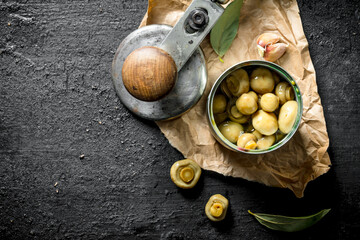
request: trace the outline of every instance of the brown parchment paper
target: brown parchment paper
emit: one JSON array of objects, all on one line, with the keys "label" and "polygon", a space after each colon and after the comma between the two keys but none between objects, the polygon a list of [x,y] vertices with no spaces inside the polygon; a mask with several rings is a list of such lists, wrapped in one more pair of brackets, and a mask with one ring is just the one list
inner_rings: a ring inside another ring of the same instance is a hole
[{"label": "brown parchment paper", "polygon": [[[208,36],[201,45],[207,61],[208,81],[204,95],[197,105],[188,112],[175,120],[156,122],[171,144],[182,153],[184,157],[194,159],[203,169],[215,171],[227,176],[238,177],[276,187],[288,188],[294,192],[297,197],[303,197],[304,190],[308,182],[327,172],[331,163],[327,151],[329,141],[322,107],[317,88],[315,73],[308,49],[308,43],[303,31],[297,2],[288,0],[246,0],[242,8],[238,33],[231,47],[223,58],[224,62],[220,62],[218,56],[212,49]],[[299,130],[287,144],[274,152],[258,156],[235,153],[221,146],[211,135],[206,115],[206,101],[211,87],[220,74],[232,65],[245,60],[260,59],[257,53],[256,44],[257,37],[264,32],[273,32],[279,34],[289,45],[285,54],[276,62],[290,73],[298,83],[303,97],[303,115]],[[149,0],[149,9],[140,26],[152,24],[163,24],[174,25],[191,2],[191,0]]]}]

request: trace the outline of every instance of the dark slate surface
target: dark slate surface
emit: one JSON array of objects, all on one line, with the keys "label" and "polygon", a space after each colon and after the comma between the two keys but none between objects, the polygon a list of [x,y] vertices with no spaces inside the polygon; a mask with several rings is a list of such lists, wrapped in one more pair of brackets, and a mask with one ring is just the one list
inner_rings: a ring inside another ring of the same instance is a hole
[{"label": "dark slate surface", "polygon": [[[0,6],[0,239],[239,239],[356,239],[360,228],[360,158],[359,118],[360,6],[359,1],[299,1],[304,30],[310,44],[310,51],[317,74],[318,87],[324,108],[330,140],[329,152],[333,163],[331,171],[309,184],[302,199],[297,199],[289,190],[266,187],[260,184],[222,176],[213,172],[204,171],[199,184],[194,190],[184,191],[176,188],[169,178],[169,170],[172,163],[182,158],[181,154],[172,148],[155,124],[139,119],[127,111],[118,100],[112,85],[110,71],[113,55],[122,39],[137,27],[146,10],[147,4],[145,0],[136,1],[108,0],[99,1],[31,0],[13,1],[1,0]],[[259,224],[247,213],[248,208],[253,211],[297,216],[310,214],[325,208],[332,208],[331,213],[314,227],[299,233],[285,234],[266,229]],[[207,199],[216,192],[227,196],[231,204],[225,223],[212,224],[206,217],[203,210]]]}]

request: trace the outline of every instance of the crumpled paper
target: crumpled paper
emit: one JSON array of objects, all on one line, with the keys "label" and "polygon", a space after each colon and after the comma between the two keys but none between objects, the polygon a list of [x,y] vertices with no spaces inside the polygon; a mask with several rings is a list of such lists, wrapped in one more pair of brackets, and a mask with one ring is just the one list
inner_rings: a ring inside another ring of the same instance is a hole
[{"label": "crumpled paper", "polygon": [[[227,176],[240,177],[248,180],[262,183],[269,186],[288,188],[298,197],[303,197],[305,188],[308,182],[327,172],[330,168],[331,163],[327,150],[329,142],[321,101],[317,89],[315,73],[308,49],[308,43],[303,31],[297,2],[289,0],[247,0],[241,10],[240,24],[237,35],[232,45],[221,61],[210,45],[209,36],[202,42],[201,47],[207,60],[208,82],[204,95],[198,103],[188,112],[175,120],[156,122],[163,133],[172,145],[182,153],[184,157],[194,159],[203,169],[215,171]],[[241,61],[259,59],[256,47],[256,38],[264,32],[271,32],[279,34],[289,45],[285,54],[276,62],[290,73],[299,85],[303,99],[303,114],[299,129],[292,139],[284,146],[273,152],[262,155],[249,155],[233,152],[225,148],[214,139],[210,132],[206,112],[206,101],[211,87],[219,76],[229,67]],[[140,26],[152,24],[161,24],[174,25],[190,4],[192,0],[149,0],[149,9]]]}]

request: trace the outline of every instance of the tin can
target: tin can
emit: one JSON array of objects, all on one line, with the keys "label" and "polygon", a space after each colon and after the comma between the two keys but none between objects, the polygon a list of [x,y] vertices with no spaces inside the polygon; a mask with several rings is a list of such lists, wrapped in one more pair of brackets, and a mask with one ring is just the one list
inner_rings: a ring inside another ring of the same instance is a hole
[{"label": "tin can", "polygon": [[[212,88],[208,97],[207,102],[207,117],[209,122],[210,128],[212,134],[217,140],[221,144],[225,147],[233,151],[241,153],[252,154],[262,154],[271,152],[279,148],[287,143],[293,136],[297,130],[300,124],[301,119],[303,110],[303,103],[299,87],[296,82],[293,78],[288,72],[278,65],[274,63],[266,61],[258,60],[251,60],[238,63],[234,65],[229,68],[217,79]],[[231,142],[223,136],[215,122],[213,110],[213,101],[215,94],[220,92],[220,86],[223,81],[233,72],[237,70],[242,68],[245,70],[250,71],[258,67],[263,67],[268,69],[273,72],[277,73],[281,81],[286,81],[293,88],[295,101],[297,102],[298,106],[296,118],[291,130],[283,139],[277,142],[271,146],[267,149],[260,149],[250,150],[239,147]]]}]

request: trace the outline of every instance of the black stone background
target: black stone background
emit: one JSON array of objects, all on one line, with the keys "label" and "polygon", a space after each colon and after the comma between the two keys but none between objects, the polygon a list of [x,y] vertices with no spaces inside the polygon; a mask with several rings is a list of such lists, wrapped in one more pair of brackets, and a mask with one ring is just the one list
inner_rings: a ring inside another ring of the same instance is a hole
[{"label": "black stone background", "polygon": [[[24,0],[14,1],[0,0],[0,235],[0,239],[238,239],[357,239],[360,227],[360,169],[359,106],[360,16],[359,1],[308,1],[298,0],[304,30],[309,42],[311,55],[317,74],[318,89],[322,100],[330,139],[329,153],[332,161],[332,169],[326,174],[308,184],[304,198],[298,199],[287,189],[272,188],[256,183],[204,171],[198,186],[192,190],[180,190],[170,181],[169,170],[174,161],[182,159],[182,155],[170,145],[155,123],[139,119],[122,106],[113,89],[110,72],[112,59],[121,40],[137,27],[146,11],[147,1],[99,0],[78,1],[52,0]],[[260,225],[247,211],[299,216],[311,214],[325,208],[332,208],[331,212],[315,226],[302,232],[289,234],[269,230]],[[224,194],[230,201],[231,206],[224,223],[214,224],[207,219],[203,209],[209,197],[216,193]]]}]

